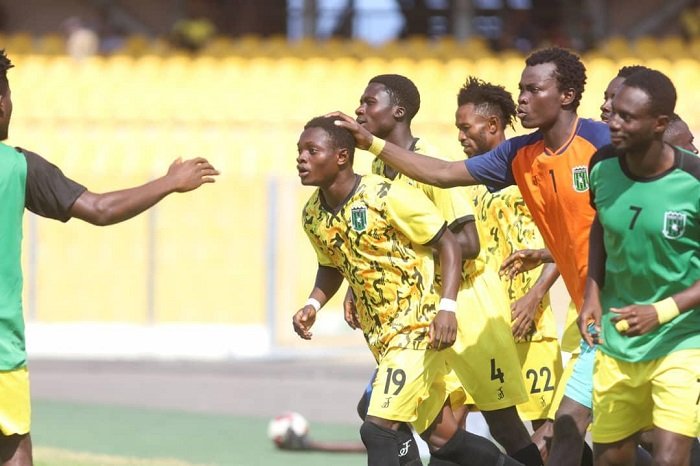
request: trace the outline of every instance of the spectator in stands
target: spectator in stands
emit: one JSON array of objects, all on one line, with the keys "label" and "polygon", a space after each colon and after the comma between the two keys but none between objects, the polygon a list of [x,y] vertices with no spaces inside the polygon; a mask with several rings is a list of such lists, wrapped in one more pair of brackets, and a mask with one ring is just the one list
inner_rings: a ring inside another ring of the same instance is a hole
[{"label": "spectator in stands", "polygon": [[64,21],[63,26],[67,36],[66,45],[66,52],[78,62],[86,58],[94,55],[98,53],[100,40],[98,34],[92,29],[87,26],[81,18],[73,16]]}]

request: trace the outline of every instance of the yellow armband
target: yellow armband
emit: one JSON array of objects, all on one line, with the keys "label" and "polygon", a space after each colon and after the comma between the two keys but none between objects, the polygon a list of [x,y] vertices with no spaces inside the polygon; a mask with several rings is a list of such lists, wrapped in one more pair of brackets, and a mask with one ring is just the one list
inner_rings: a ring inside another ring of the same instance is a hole
[{"label": "yellow armband", "polygon": [[675,301],[672,297],[669,297],[653,304],[653,305],[657,313],[657,317],[660,324],[666,323],[672,320],[680,314],[679,309]]}]

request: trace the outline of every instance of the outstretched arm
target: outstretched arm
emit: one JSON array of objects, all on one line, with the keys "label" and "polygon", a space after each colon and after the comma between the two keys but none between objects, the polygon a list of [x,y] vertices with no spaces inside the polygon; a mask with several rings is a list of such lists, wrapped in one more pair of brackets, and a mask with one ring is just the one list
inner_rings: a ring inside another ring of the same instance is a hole
[{"label": "outstretched arm", "polygon": [[463,161],[447,161],[419,154],[386,141],[382,151],[374,150],[373,143],[378,144],[381,140],[373,138],[375,137],[351,117],[340,112],[335,112],[327,116],[336,116],[342,119],[335,124],[349,130],[355,138],[357,147],[365,150],[369,150],[395,169],[411,178],[421,182],[445,188],[481,184],[471,175]]},{"label": "outstretched arm", "polygon": [[193,190],[205,183],[213,183],[218,172],[205,158],[197,158],[184,161],[180,159],[173,162],[164,176],[140,186],[132,188],[100,194],[85,191],[77,199],[70,209],[70,215],[95,225],[103,226],[118,223],[131,218],[148,209],[173,192],[185,192]]}]

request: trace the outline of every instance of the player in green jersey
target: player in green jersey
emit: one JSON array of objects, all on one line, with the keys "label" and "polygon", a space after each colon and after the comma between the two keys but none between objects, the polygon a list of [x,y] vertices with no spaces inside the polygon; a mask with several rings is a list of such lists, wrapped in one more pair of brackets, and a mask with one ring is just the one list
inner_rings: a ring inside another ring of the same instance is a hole
[{"label": "player in green jersey", "polygon": [[[700,332],[700,211],[700,160],[693,153],[664,143],[664,134],[672,117],[676,99],[675,87],[666,76],[656,70],[641,70],[627,77],[613,100],[610,125],[612,145],[601,149],[590,162],[591,202],[597,213],[591,230],[589,269],[584,304],[579,320],[580,329],[588,344],[599,343],[594,380],[594,419],[592,433],[597,465],[634,465],[638,438],[642,431],[653,428],[654,464],[688,465],[693,441],[700,432]],[[591,320],[597,333],[589,331]]]},{"label": "player in green jersey", "polygon": [[[174,162],[164,176],[138,187],[100,194],[91,192],[87,188],[65,176],[60,169],[35,153],[0,143],[0,257],[0,460],[4,465],[27,466],[33,464],[30,431],[30,398],[22,304],[21,244],[22,236],[22,221],[25,208],[42,216],[65,222],[74,217],[95,225],[109,225],[129,219],[151,207],[173,192],[185,192],[198,188],[204,183],[211,183],[218,172],[203,158]],[[7,140],[12,110],[11,92],[6,72],[13,66],[4,51],[0,51],[0,141]]]}]

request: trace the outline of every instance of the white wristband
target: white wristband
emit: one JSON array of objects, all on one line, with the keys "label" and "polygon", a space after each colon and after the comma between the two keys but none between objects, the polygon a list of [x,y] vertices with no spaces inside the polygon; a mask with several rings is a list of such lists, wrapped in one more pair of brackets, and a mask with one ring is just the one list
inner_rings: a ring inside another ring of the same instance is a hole
[{"label": "white wristband", "polygon": [[313,298],[309,298],[305,304],[305,306],[308,305],[312,306],[317,312],[320,310],[321,306],[320,302],[317,299]]},{"label": "white wristband", "polygon": [[439,310],[443,310],[448,312],[452,312],[454,313],[457,309],[457,303],[455,300],[447,298],[442,298],[440,301],[439,306]]}]

